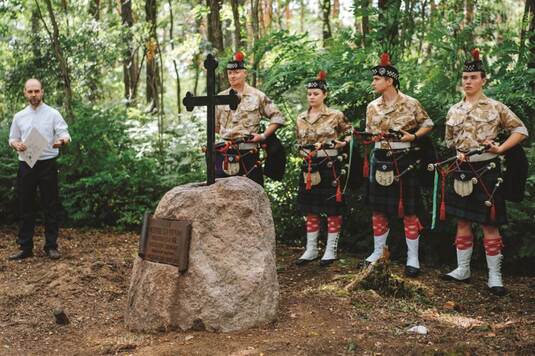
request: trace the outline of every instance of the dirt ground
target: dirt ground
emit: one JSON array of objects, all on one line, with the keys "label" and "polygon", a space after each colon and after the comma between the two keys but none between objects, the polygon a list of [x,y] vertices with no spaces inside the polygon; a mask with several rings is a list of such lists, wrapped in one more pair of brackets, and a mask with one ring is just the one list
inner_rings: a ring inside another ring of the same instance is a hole
[{"label": "dirt ground", "polygon": [[[424,292],[420,296],[409,299],[396,298],[361,289],[348,293],[343,288],[357,271],[358,257],[345,255],[331,268],[322,268],[316,263],[300,268],[293,265],[294,259],[299,256],[299,249],[278,246],[278,266],[281,289],[279,320],[271,324],[245,331],[215,334],[201,331],[173,331],[151,335],[128,332],[122,325],[132,262],[137,252],[137,236],[133,234],[117,234],[100,231],[63,229],[61,233],[60,246],[63,258],[52,262],[37,247],[35,257],[19,262],[6,261],[7,256],[16,250],[14,228],[4,227],[0,230],[0,355],[263,355],[438,354],[447,353],[470,354],[535,354],[535,278],[504,276],[510,295],[500,298],[490,295],[486,289],[486,273],[476,270],[470,284],[455,284],[440,282],[438,270],[427,270],[417,281]],[[54,308],[63,308],[70,320],[68,325],[56,325],[53,313]],[[415,325],[423,325],[429,330],[426,336],[407,331]],[[401,276],[404,266],[393,264],[392,270]],[[37,237],[36,246],[42,246],[42,239]],[[43,236],[39,229],[36,236]]]}]

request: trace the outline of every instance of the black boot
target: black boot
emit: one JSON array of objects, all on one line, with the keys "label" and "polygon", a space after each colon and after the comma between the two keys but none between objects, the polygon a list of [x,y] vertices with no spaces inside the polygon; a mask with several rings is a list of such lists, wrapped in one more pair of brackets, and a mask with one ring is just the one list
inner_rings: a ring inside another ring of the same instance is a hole
[{"label": "black boot", "polygon": [[58,250],[53,248],[45,250],[46,253],[49,258],[55,260],[60,258],[60,254]]},{"label": "black boot", "polygon": [[33,257],[33,251],[31,250],[22,250],[17,253],[8,257],[9,260],[20,260],[25,259],[31,257]]},{"label": "black boot", "polygon": [[405,270],[405,275],[408,277],[417,277],[420,273],[420,269],[412,266],[406,265]]}]

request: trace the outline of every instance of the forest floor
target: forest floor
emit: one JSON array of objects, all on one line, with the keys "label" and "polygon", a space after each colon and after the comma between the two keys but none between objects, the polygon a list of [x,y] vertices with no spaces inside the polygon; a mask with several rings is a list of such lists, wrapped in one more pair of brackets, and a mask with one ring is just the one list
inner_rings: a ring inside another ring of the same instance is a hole
[{"label": "forest floor", "polygon": [[[317,262],[299,268],[293,264],[301,250],[279,245],[277,253],[281,296],[278,320],[271,324],[244,331],[224,333],[211,333],[204,331],[175,331],[153,334],[132,333],[125,329],[123,319],[132,264],[137,252],[138,237],[134,234],[120,234],[103,231],[63,229],[60,238],[61,260],[51,261],[37,248],[35,257],[19,262],[6,261],[7,256],[16,251],[14,227],[2,227],[0,231],[0,355],[253,355],[441,354],[446,353],[473,354],[535,354],[535,278],[504,276],[509,295],[501,298],[490,295],[486,288],[486,272],[475,271],[470,284],[443,283],[438,277],[442,271],[427,269],[417,280],[419,293],[409,298],[398,298],[362,288],[349,293],[343,288],[358,271],[357,265],[361,257],[344,255],[337,263],[328,268],[320,268]],[[67,325],[56,325],[53,310],[62,307],[71,322]],[[426,326],[428,332],[425,336],[407,330],[416,325]],[[403,266],[393,261],[391,270],[402,277]],[[42,238],[36,238],[36,247],[42,245]],[[37,230],[36,236],[42,236],[42,230]]]}]

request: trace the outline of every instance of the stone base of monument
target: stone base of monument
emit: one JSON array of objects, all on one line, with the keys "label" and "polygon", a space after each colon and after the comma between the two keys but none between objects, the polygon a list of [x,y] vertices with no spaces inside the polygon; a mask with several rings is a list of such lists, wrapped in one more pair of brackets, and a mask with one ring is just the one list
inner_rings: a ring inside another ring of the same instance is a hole
[{"label": "stone base of monument", "polygon": [[187,330],[230,331],[248,328],[275,321],[279,299],[279,288],[276,271],[275,244],[275,233],[270,204],[267,195],[259,185],[244,177],[219,179],[212,185],[191,184],[177,187],[166,193],[156,209],[154,216],[160,218],[191,221],[191,238],[188,270],[181,274],[176,266],[147,261],[138,257],[134,263],[128,296],[128,303],[125,319],[127,328],[133,331],[150,332],[177,329]]}]

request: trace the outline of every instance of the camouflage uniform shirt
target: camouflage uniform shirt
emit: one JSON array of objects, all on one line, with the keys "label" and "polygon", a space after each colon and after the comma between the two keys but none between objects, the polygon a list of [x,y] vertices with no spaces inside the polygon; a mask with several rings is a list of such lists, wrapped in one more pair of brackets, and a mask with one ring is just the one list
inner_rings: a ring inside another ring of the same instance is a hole
[{"label": "camouflage uniform shirt", "polygon": [[465,152],[479,147],[487,140],[494,140],[497,136],[500,129],[510,130],[512,133],[517,132],[527,136],[528,132],[524,124],[507,106],[500,102],[489,98],[484,95],[474,105],[464,100],[452,106],[448,112],[446,120],[446,125],[445,142],[448,147],[455,148],[459,151]]},{"label": "camouflage uniform shirt", "polygon": [[342,137],[339,137],[345,134],[350,135],[352,126],[343,113],[337,110],[331,109],[324,105],[317,117],[311,118],[308,110],[298,115],[296,124],[297,138],[298,144],[302,145],[329,142]]},{"label": "camouflage uniform shirt", "polygon": [[391,106],[386,104],[381,96],[368,104],[366,115],[366,131],[374,133],[385,132],[391,129],[397,131],[401,129],[407,131],[420,129],[420,127],[433,127],[434,125],[427,113],[418,100],[417,100],[398,91],[399,97]]},{"label": "camouflage uniform shirt", "polygon": [[[270,123],[284,125],[285,120],[278,109],[264,93],[257,89],[245,84],[244,90],[240,95],[241,100],[237,110],[232,111],[228,105],[216,107],[216,130],[223,139],[236,139],[259,131],[261,118],[266,117],[270,119]],[[223,91],[218,95],[228,95],[230,91],[230,87],[229,89]]]}]

